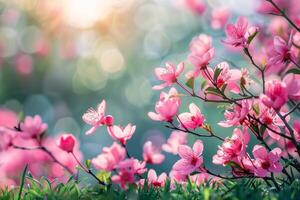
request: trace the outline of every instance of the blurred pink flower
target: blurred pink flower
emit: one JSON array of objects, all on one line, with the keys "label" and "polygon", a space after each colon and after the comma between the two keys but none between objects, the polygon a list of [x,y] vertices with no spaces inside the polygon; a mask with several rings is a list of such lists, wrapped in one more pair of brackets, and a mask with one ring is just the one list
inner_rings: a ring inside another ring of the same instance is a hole
[{"label": "blurred pink flower", "polygon": [[47,130],[48,126],[46,123],[43,123],[41,118],[39,115],[35,115],[34,117],[29,116],[25,117],[24,121],[20,124],[20,128],[22,132],[21,135],[24,139],[35,138],[39,136],[45,132]]},{"label": "blurred pink flower", "polygon": [[109,126],[113,124],[113,117],[109,115],[107,116],[105,116],[106,105],[106,101],[104,100],[98,105],[96,110],[93,108],[89,108],[86,112],[82,117],[83,121],[88,124],[92,126],[92,128],[87,131],[86,130],[86,135],[89,135],[95,132],[98,127],[103,125],[107,125]]},{"label": "blurred pink flower", "polygon": [[167,174],[165,173],[163,173],[160,175],[158,177],[155,171],[156,170],[151,169],[148,171],[148,181],[149,185],[153,185],[155,187],[162,187],[164,186],[167,179]]},{"label": "blurred pink flower", "polygon": [[232,161],[238,163],[240,163],[241,159],[245,156],[246,152],[246,147],[250,140],[250,134],[249,134],[247,129],[243,129],[243,131],[237,128],[233,130],[233,134],[230,138],[226,138],[221,147],[220,145],[216,155],[213,156],[213,163],[219,165],[225,165],[229,162]]},{"label": "blurred pink flower", "polygon": [[119,163],[120,162],[125,159],[126,155],[126,150],[120,145],[115,142],[114,142],[111,147],[104,147],[102,151],[102,154],[98,155],[96,158],[92,159],[91,163],[92,163],[96,170],[103,170],[110,171],[116,168],[116,167]]},{"label": "blurred pink flower", "polygon": [[120,185],[122,189],[126,189],[126,184],[134,183],[134,172],[131,170],[127,168],[124,168],[119,170],[117,175],[113,175],[111,178],[111,180],[115,183],[120,184]]},{"label": "blurred pink flower", "polygon": [[205,10],[206,10],[206,6],[204,2],[201,0],[184,0],[187,7],[193,12],[199,15],[202,15]]},{"label": "blurred pink flower", "polygon": [[281,164],[279,162],[281,155],[282,152],[280,148],[276,148],[269,152],[268,152],[266,148],[260,145],[255,145],[253,148],[253,153],[254,159],[255,157],[254,163],[256,167],[254,171],[257,176],[263,177],[267,176],[268,172],[281,172],[283,168]]},{"label": "blurred pink flower", "polygon": [[178,154],[178,149],[179,145],[183,145],[187,143],[187,134],[186,132],[178,131],[173,131],[167,141],[167,143],[162,145],[162,149],[167,152],[171,153],[175,155]]},{"label": "blurred pink flower", "polygon": [[61,149],[69,153],[69,152],[73,152],[74,147],[76,142],[76,138],[71,134],[64,134],[60,136],[57,141],[57,146]]},{"label": "blurred pink flower", "polygon": [[189,106],[189,108],[190,112],[181,113],[178,117],[182,127],[189,129],[195,129],[199,127],[202,127],[205,120],[205,118],[203,114],[202,114],[200,110],[197,106],[196,104],[192,103]]},{"label": "blurred pink flower", "polygon": [[124,128],[120,126],[112,125],[114,126],[108,126],[107,128],[108,132],[113,139],[118,140],[121,144],[125,145],[127,140],[129,140],[132,136],[135,131],[136,127],[137,126],[131,126],[133,125],[129,124]]},{"label": "blurred pink flower", "polygon": [[219,7],[221,8],[216,8],[212,10],[211,19],[211,27],[214,29],[219,29],[223,28],[226,24],[229,17],[230,13],[229,9],[225,7]]},{"label": "blurred pink flower", "polygon": [[294,74],[290,73],[286,75],[283,80],[283,83],[285,83],[289,99],[296,100],[294,101],[299,101],[300,99],[300,75],[298,74]]},{"label": "blurred pink flower", "polygon": [[195,66],[194,72],[188,72],[187,76],[190,78],[191,77],[197,77],[199,74],[201,69],[206,68],[210,61],[213,59],[215,50],[212,46],[212,38],[204,33],[193,39],[190,44],[190,53],[188,56],[189,61]]},{"label": "blurred pink flower", "polygon": [[14,128],[12,127],[17,126],[19,119],[18,121],[18,117],[16,113],[8,109],[1,108],[0,111],[0,126],[6,127],[9,128]]},{"label": "blurred pink flower", "polygon": [[146,163],[153,164],[160,164],[164,161],[165,157],[161,152],[160,149],[154,146],[153,145],[151,141],[147,141],[144,145],[143,148],[143,158]]},{"label": "blurred pink flower", "polygon": [[178,97],[178,93],[176,89],[172,87],[169,92],[170,93],[161,92],[159,101],[156,103],[155,108],[156,113],[152,112],[149,112],[148,115],[152,120],[161,121],[165,121],[170,122],[174,119],[173,118],[177,113],[180,106],[181,102],[180,98]]},{"label": "blurred pink flower", "polygon": [[165,68],[159,67],[160,68],[155,68],[155,74],[158,79],[164,82],[163,84],[154,86],[153,85],[152,89],[157,90],[159,90],[171,85],[176,82],[178,77],[182,72],[184,69],[184,64],[182,61],[177,67],[171,63],[167,63],[165,64]]},{"label": "blurred pink flower", "polygon": [[271,80],[266,83],[266,92],[260,96],[261,102],[270,108],[274,108],[275,110],[279,110],[288,100],[288,91],[285,83],[278,80]]},{"label": "blurred pink flower", "polygon": [[189,174],[193,172],[199,168],[203,162],[202,154],[203,150],[203,144],[201,140],[196,140],[196,141],[193,146],[193,148],[188,147],[190,146],[184,145],[180,145],[178,149],[179,156],[182,158],[174,164],[172,169],[176,171],[178,171],[184,174]]},{"label": "blurred pink flower", "polygon": [[17,71],[20,75],[30,75],[32,73],[33,69],[33,61],[31,57],[31,56],[24,54],[20,54],[22,55],[18,55],[15,59],[15,63]]}]

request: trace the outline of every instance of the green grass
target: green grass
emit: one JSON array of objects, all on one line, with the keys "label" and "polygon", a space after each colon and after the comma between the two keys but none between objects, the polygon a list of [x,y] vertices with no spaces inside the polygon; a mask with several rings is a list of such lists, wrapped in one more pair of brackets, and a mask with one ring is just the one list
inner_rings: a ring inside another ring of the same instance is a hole
[{"label": "green grass", "polygon": [[300,199],[300,181],[297,180],[292,183],[294,184],[282,186],[281,192],[276,192],[274,188],[268,188],[264,183],[257,180],[243,181],[234,182],[228,181],[218,188],[207,186],[201,186],[199,187],[189,182],[186,186],[179,186],[179,185],[172,190],[170,188],[170,183],[167,183],[164,188],[160,188],[146,187],[138,188],[135,186],[130,186],[128,190],[124,191],[114,184],[106,187],[98,186],[89,186],[79,183],[72,178],[65,184],[54,184],[45,178],[37,180],[29,176],[24,177],[22,180],[26,179],[25,184],[21,184],[20,187],[10,190],[5,189],[0,192],[0,200],[14,200],[19,198],[27,200],[75,200],[80,199],[84,200],[97,199],[109,200],[120,199],[132,199],[153,200],[157,199],[192,200],[202,199],[205,200],[214,199],[218,200],[235,199],[257,199],[261,200],[294,199]]}]

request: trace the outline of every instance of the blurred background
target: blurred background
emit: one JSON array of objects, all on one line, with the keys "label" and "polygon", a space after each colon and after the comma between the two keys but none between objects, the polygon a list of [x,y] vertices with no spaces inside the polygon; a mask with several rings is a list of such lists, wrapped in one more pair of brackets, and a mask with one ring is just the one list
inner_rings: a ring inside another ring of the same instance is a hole
[{"label": "blurred background", "polygon": [[[155,141],[156,146],[162,144],[168,137],[171,130],[164,128],[163,123],[153,122],[148,118],[147,113],[153,110],[159,93],[151,89],[152,85],[157,84],[153,73],[154,67],[163,66],[165,61],[170,61],[176,64],[181,61],[185,61],[191,39],[201,33],[213,35],[216,54],[215,63],[225,60],[229,60],[240,66],[246,66],[245,60],[241,59],[239,53],[233,54],[223,47],[221,39],[225,37],[224,28],[216,29],[210,24],[213,10],[217,8],[224,8],[229,10],[228,22],[234,22],[237,16],[242,15],[247,16],[253,21],[260,21],[259,15],[254,17],[256,1],[226,0],[214,0],[200,1],[205,4],[205,11],[195,7],[197,0],[11,0],[9,1],[0,1],[0,106],[27,115],[39,114],[49,125],[48,134],[55,135],[64,132],[73,133],[81,142],[81,148],[86,158],[91,158],[100,153],[103,146],[110,145],[112,141],[105,128],[99,128],[95,134],[86,137],[84,133],[89,127],[84,124],[81,118],[82,114],[90,107],[94,107],[105,98],[107,102],[107,113],[114,116],[117,124],[125,125],[130,122],[137,125],[136,133],[128,143],[130,153],[138,158],[142,157],[142,147],[145,141],[150,140]],[[206,116],[208,123],[213,124],[214,131],[223,136],[228,136],[230,131],[219,128],[215,123],[223,118],[221,110],[216,108],[214,104],[204,104],[196,102]],[[205,143],[205,157],[208,166],[211,161],[212,155],[216,153],[218,141],[207,139]],[[169,154],[166,158],[165,165],[158,166],[160,171],[169,171],[171,165],[178,158]],[[187,110],[188,100],[183,102],[182,111]],[[187,68],[192,66],[186,61]],[[190,136],[190,140],[196,139]]]}]

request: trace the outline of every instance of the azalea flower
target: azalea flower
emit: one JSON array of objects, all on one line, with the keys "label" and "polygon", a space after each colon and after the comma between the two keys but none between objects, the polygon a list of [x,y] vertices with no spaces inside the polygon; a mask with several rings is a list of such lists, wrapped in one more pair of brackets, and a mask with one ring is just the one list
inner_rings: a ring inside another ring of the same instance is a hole
[{"label": "azalea flower", "polygon": [[184,69],[184,64],[182,61],[177,67],[175,66],[171,63],[166,63],[165,68],[160,68],[162,67],[156,68],[155,69],[155,74],[158,79],[164,82],[163,84],[155,86],[151,89],[158,90],[159,90],[171,85],[177,81],[177,79]]},{"label": "azalea flower", "polygon": [[160,175],[158,177],[155,171],[156,170],[151,169],[148,171],[148,181],[149,185],[153,185],[155,187],[163,187],[165,184],[167,178],[167,174],[165,173],[163,173]]},{"label": "azalea flower", "polygon": [[159,101],[156,103],[155,108],[156,113],[152,112],[149,112],[148,115],[152,120],[161,121],[165,121],[170,122],[174,119],[173,118],[177,113],[180,106],[181,102],[180,98],[178,97],[178,93],[176,89],[175,88],[171,88],[169,92],[170,93],[161,92]]},{"label": "azalea flower", "polygon": [[132,136],[135,131],[136,127],[137,126],[131,126],[133,125],[129,124],[124,128],[123,127],[114,125],[115,126],[108,126],[107,128],[108,132],[113,139],[118,140],[121,144],[125,145],[127,140],[129,140]]},{"label": "azalea flower", "polygon": [[39,115],[35,115],[34,117],[29,116],[25,117],[24,121],[20,124],[20,128],[22,132],[21,135],[22,138],[26,139],[35,138],[39,136],[47,130],[48,126],[46,123],[43,123],[41,118]]},{"label": "azalea flower", "polygon": [[279,162],[282,152],[280,148],[276,148],[269,152],[268,152],[266,148],[260,145],[255,145],[252,152],[255,159],[254,163],[255,163],[256,168],[255,169],[255,174],[258,176],[262,177],[266,177],[269,172],[273,172],[277,173],[282,171],[283,167],[282,166]]},{"label": "azalea flower", "polygon": [[182,158],[174,164],[172,169],[176,171],[179,171],[184,174],[189,174],[193,172],[199,168],[203,162],[202,154],[203,148],[203,144],[201,140],[196,140],[196,141],[193,146],[193,148],[188,147],[190,146],[184,145],[180,145],[178,149],[179,156]]},{"label": "azalea flower", "polygon": [[196,105],[197,104],[191,103],[189,106],[189,108],[190,112],[187,112],[183,113],[178,116],[179,120],[179,121],[184,128],[191,129],[195,129],[199,127],[202,127],[205,120],[205,118],[203,114],[202,114],[200,110]]}]

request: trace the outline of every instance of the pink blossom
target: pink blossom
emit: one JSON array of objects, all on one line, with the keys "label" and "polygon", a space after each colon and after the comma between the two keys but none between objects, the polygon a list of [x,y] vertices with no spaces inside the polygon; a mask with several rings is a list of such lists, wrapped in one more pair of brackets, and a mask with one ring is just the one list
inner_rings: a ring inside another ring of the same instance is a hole
[{"label": "pink blossom", "polygon": [[180,131],[173,131],[168,139],[166,144],[163,144],[162,149],[167,152],[171,153],[175,155],[178,154],[178,149],[179,145],[183,145],[187,143],[187,133]]},{"label": "pink blossom", "polygon": [[104,147],[102,151],[102,154],[98,155],[96,158],[92,159],[91,163],[92,163],[94,167],[98,170],[103,170],[110,171],[116,168],[120,161],[124,160],[126,156],[126,152],[124,148],[120,145],[115,142],[114,142],[111,147]]},{"label": "pink blossom", "polygon": [[25,117],[24,121],[20,124],[20,128],[22,132],[21,135],[24,139],[35,138],[39,136],[45,132],[48,127],[48,125],[42,122],[42,120],[40,116],[39,115],[35,115],[34,117],[29,116]]},{"label": "pink blossom", "polygon": [[260,145],[255,145],[252,152],[255,159],[254,163],[255,163],[256,168],[255,169],[255,174],[258,176],[263,177],[267,176],[268,172],[281,172],[283,168],[281,164],[279,162],[281,155],[282,152],[280,148],[276,148],[269,152],[268,152],[266,148]]},{"label": "pink blossom", "polygon": [[132,170],[125,168],[124,169],[120,169],[117,175],[113,175],[111,178],[111,180],[115,183],[121,184],[120,185],[122,189],[126,189],[126,184],[129,184],[134,183],[134,172]]},{"label": "pink blossom", "polygon": [[188,147],[190,146],[184,145],[180,145],[178,149],[179,156],[182,158],[174,164],[172,169],[178,171],[179,171],[184,174],[189,174],[196,170],[200,167],[203,162],[202,154],[203,148],[203,144],[201,140],[196,140],[196,141],[193,146],[193,148]]},{"label": "pink blossom", "polygon": [[113,124],[113,117],[109,115],[107,116],[105,116],[106,105],[106,101],[104,100],[98,105],[96,110],[93,108],[89,108],[86,112],[82,117],[83,121],[88,124],[92,126],[92,128],[87,131],[86,130],[86,135],[89,135],[95,132],[98,127],[103,125],[107,125],[109,126]]},{"label": "pink blossom", "polygon": [[160,164],[164,161],[165,157],[162,153],[161,155],[160,149],[154,146],[153,145],[151,141],[147,141],[144,145],[143,150],[143,157],[144,161],[150,164]]},{"label": "pink blossom", "polygon": [[266,92],[260,96],[261,102],[270,108],[274,108],[275,110],[279,110],[288,100],[288,92],[285,83],[278,80],[271,80],[266,83]]},{"label": "pink blossom", "polygon": [[165,173],[163,173],[160,175],[158,177],[155,171],[156,170],[151,169],[148,171],[148,181],[149,185],[153,185],[155,187],[163,187],[165,184],[167,178],[167,174]]},{"label": "pink blossom", "polygon": [[225,127],[229,127],[238,125],[243,124],[246,118],[246,117],[251,110],[252,108],[252,101],[250,100],[243,100],[239,102],[241,106],[237,105],[234,105],[231,110],[226,110],[224,114],[226,121],[222,121],[218,123],[220,126]]},{"label": "pink blossom", "polygon": [[71,134],[64,134],[62,135],[61,135],[57,141],[57,146],[63,150],[67,152],[73,152],[74,147],[76,142],[76,138]]},{"label": "pink blossom", "polygon": [[199,127],[202,127],[205,120],[205,118],[203,114],[202,114],[200,110],[196,105],[197,104],[191,103],[189,106],[189,108],[190,112],[186,112],[179,115],[179,121],[184,128],[191,129],[195,129]]},{"label": "pink blossom", "polygon": [[174,170],[172,169],[169,174],[169,176],[171,180],[172,185],[175,186],[174,184],[177,183],[184,183],[186,182],[188,177],[187,175],[182,173],[179,171]]},{"label": "pink blossom", "polygon": [[193,64],[195,68],[193,76],[196,77],[198,76],[201,69],[206,68],[206,67],[212,59],[214,56],[214,49],[212,46],[212,39],[210,36],[203,34],[202,34],[193,39],[190,44],[190,53],[188,57],[189,61]]},{"label": "pink blossom", "polygon": [[119,169],[124,169],[126,168],[132,170],[134,174],[142,174],[146,172],[148,170],[144,167],[146,166],[146,162],[137,160],[138,159],[130,158],[125,160],[124,160],[119,163],[117,167]]},{"label": "pink blossom", "polygon": [[164,92],[161,92],[159,101],[156,103],[155,108],[156,113],[152,112],[149,112],[148,115],[152,120],[161,121],[166,121],[170,122],[174,119],[173,118],[177,113],[181,103],[181,99],[179,98],[177,90],[175,88],[171,88],[168,94]]},{"label": "pink blossom", "polygon": [[227,38],[223,41],[227,44],[229,44],[235,47],[246,47],[248,42],[248,38],[253,35],[256,34],[257,30],[257,28],[255,27],[248,27],[248,19],[242,16],[238,18],[235,24],[228,24],[226,27],[226,32]]},{"label": "pink blossom", "polygon": [[5,109],[1,108],[0,111],[0,126],[6,127],[9,128],[14,128],[12,127],[17,126],[18,122],[18,117],[16,113],[8,109]]},{"label": "pink blossom", "polygon": [[206,185],[210,178],[209,174],[205,172],[203,172],[190,176],[191,181],[194,183],[196,183],[197,186],[204,185]]},{"label": "pink blossom", "polygon": [[296,100],[294,101],[299,101],[300,99],[300,75],[298,74],[294,74],[290,73],[286,75],[283,80],[283,83],[285,83],[289,99]]},{"label": "pink blossom", "polygon": [[246,152],[246,148],[248,143],[249,143],[250,138],[250,134],[249,134],[247,129],[241,130],[237,128],[233,130],[233,134],[230,138],[226,138],[221,147],[220,145],[216,155],[213,156],[213,163],[219,165],[225,165],[229,162],[232,161],[238,163],[240,162],[239,158],[243,158]]},{"label": "pink blossom", "polygon": [[177,67],[171,63],[167,63],[165,64],[165,68],[161,68],[161,67],[155,69],[155,74],[158,79],[164,82],[163,84],[155,86],[151,89],[158,90],[159,90],[171,85],[177,81],[177,79],[184,69],[184,64],[182,61]]},{"label": "pink blossom", "polygon": [[136,127],[137,126],[131,126],[133,125],[129,124],[124,128],[123,127],[114,125],[115,126],[108,126],[107,128],[108,132],[113,139],[120,141],[121,144],[125,145],[127,140],[129,140],[132,136],[135,131]]},{"label": "pink blossom", "polygon": [[199,15],[203,14],[204,10],[205,12],[206,7],[203,1],[201,0],[184,0],[187,7],[193,12]]},{"label": "pink blossom", "polygon": [[273,50],[271,51],[270,52],[268,56],[268,64],[271,65],[275,65],[287,62],[288,61],[291,59],[294,59],[294,54],[293,56],[290,50],[292,45],[291,40],[291,38],[288,43],[278,36],[276,36],[274,37],[273,46]]},{"label": "pink blossom", "polygon": [[16,67],[17,71],[20,75],[24,75],[26,76],[31,74],[33,70],[33,61],[31,57],[31,56],[24,54],[20,54],[22,55],[18,55],[15,60]]},{"label": "pink blossom", "polygon": [[229,9],[225,7],[220,7],[222,8],[216,8],[212,10],[211,19],[211,27],[214,29],[220,29],[224,27],[227,22],[228,19],[230,14]]}]

